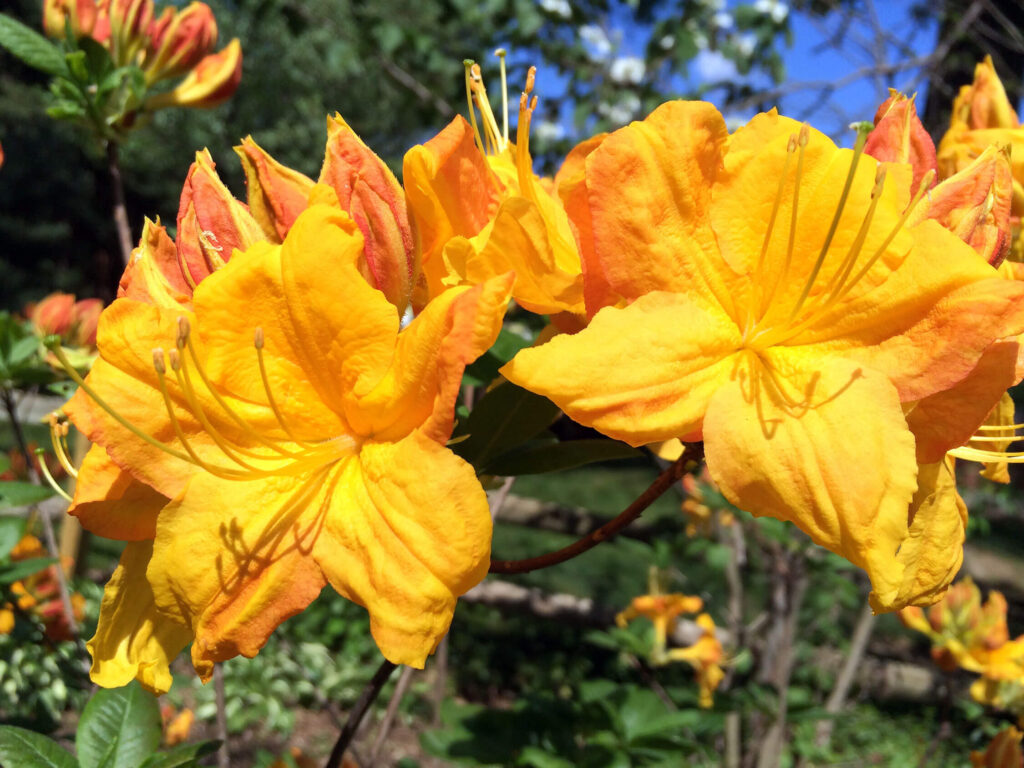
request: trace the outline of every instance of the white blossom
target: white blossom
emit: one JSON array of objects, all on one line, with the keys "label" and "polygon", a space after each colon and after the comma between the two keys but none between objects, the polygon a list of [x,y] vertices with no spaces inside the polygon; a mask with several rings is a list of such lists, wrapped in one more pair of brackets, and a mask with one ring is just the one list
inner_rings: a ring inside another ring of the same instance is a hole
[{"label": "white blossom", "polygon": [[540,7],[546,11],[564,19],[570,18],[572,14],[572,10],[568,0],[537,0]]},{"label": "white blossom", "polygon": [[609,71],[610,77],[615,81],[619,83],[626,83],[639,84],[643,79],[646,69],[644,60],[635,56],[626,56],[616,58],[611,64]]},{"label": "white blossom", "polygon": [[579,35],[582,40],[590,46],[592,57],[596,59],[604,59],[611,53],[612,45],[608,37],[602,28],[596,25],[584,25],[579,28]]}]

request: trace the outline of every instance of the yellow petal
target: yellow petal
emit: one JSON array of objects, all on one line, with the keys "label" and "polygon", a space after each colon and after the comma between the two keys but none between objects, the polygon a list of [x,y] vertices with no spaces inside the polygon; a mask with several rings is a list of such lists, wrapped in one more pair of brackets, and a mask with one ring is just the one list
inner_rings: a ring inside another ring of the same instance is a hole
[{"label": "yellow petal", "polygon": [[90,677],[98,685],[109,688],[120,687],[135,679],[152,692],[160,694],[169,690],[172,680],[169,666],[176,656],[192,639],[192,631],[157,611],[152,590],[146,578],[146,568],[152,554],[153,542],[130,542],[123,552],[118,566],[105,588],[96,633],[86,645],[93,659]]},{"label": "yellow petal", "polygon": [[182,495],[172,501],[161,513],[147,577],[160,610],[191,628],[195,636],[192,651],[193,663],[200,675],[208,680],[214,663],[242,654],[251,657],[258,652],[271,632],[284,620],[305,608],[319,593],[326,582],[310,554],[323,522],[323,511],[333,484],[326,468],[306,477],[280,476],[251,481],[224,481],[202,472],[191,480]]},{"label": "yellow petal", "polygon": [[941,597],[959,570],[963,559],[963,545],[967,520],[967,508],[957,493],[951,460],[942,460],[933,464],[921,465],[918,475],[918,487],[910,507],[910,527],[907,537],[901,544],[897,558],[904,567],[897,591],[886,600],[877,591],[871,594],[871,605],[876,612],[888,611],[908,605],[928,605]]},{"label": "yellow petal", "polygon": [[92,444],[79,469],[79,478],[75,488],[74,500],[68,512],[79,519],[85,529],[104,537],[129,541],[152,539],[155,534],[157,514],[170,500],[149,486],[136,480],[112,461],[102,446]]},{"label": "yellow petal", "polygon": [[313,554],[337,591],[369,609],[372,634],[384,656],[393,662],[420,668],[449,628],[457,597],[476,585],[486,574],[489,564],[491,520],[485,495],[470,466],[436,442],[416,433],[397,443],[371,443],[344,465]]},{"label": "yellow petal", "polygon": [[709,401],[717,388],[727,381],[735,365],[734,355],[740,344],[740,331],[721,307],[702,301],[698,295],[655,292],[642,297],[624,309],[609,307],[598,313],[588,327],[573,336],[561,335],[541,346],[521,351],[501,372],[514,383],[550,398],[575,421],[635,446],[698,433]]},{"label": "yellow petal", "polygon": [[839,358],[816,358],[800,350],[774,349],[758,359],[749,354],[735,376],[715,394],[708,407],[705,423],[707,464],[713,478],[729,501],[757,516],[769,516],[793,523],[818,543],[866,570],[881,601],[892,608],[904,569],[895,554],[907,534],[907,510],[916,487],[917,464],[914,457],[914,440],[906,426],[895,387],[874,371]]}]

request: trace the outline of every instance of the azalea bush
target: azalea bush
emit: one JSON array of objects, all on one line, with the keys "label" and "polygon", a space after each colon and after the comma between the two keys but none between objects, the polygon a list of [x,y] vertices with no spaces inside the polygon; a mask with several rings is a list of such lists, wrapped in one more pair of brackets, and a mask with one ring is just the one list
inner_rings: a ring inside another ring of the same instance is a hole
[{"label": "azalea bush", "polygon": [[[194,765],[218,746],[190,735],[194,715],[217,719],[222,762],[239,731],[275,740],[297,726],[299,710],[330,717],[332,736],[313,747],[332,766],[379,762],[393,728],[414,729],[427,756],[479,765],[778,765],[866,749],[835,723],[849,696],[872,633],[910,641],[893,616],[927,636],[945,677],[921,758],[1020,765],[1020,717],[1024,646],[1009,638],[1005,601],[958,578],[970,519],[957,482],[1009,483],[1018,427],[1011,390],[1021,379],[1019,340],[1024,331],[1018,119],[989,58],[958,95],[938,150],[918,116],[914,97],[895,92],[840,145],[810,125],[767,110],[734,127],[707,101],[669,100],[630,124],[580,140],[548,176],[538,172],[530,138],[540,99],[533,67],[515,89],[501,48],[496,82],[473,60],[464,62],[465,111],[407,150],[397,175],[339,113],[326,116],[326,145],[316,179],[279,161],[250,135],[233,147],[246,182],[243,202],[224,181],[209,149],[196,149],[173,221],[147,217],[109,305],[57,293],[9,319],[0,344],[4,401],[26,477],[8,488],[28,514],[0,530],[0,630],[78,654],[100,690],[83,710],[73,755],[37,733],[0,725],[0,758],[17,765]],[[118,101],[114,112],[97,112],[100,88],[79,89],[96,134],[111,143],[154,108],[222,100],[238,85],[238,64],[197,102],[181,95],[205,79],[215,38],[212,16],[201,3],[155,16],[148,2],[47,4],[46,29],[60,50],[4,21],[0,42],[23,58],[57,56],[75,81],[80,49],[146,87],[191,72],[173,91]],[[46,388],[55,400],[42,420],[51,445],[30,450],[16,396]],[[271,752],[233,759],[306,765],[312,758],[278,740]],[[364,716],[384,690],[387,703],[377,735],[353,744]],[[530,510],[509,497],[527,490],[561,503],[556,511]],[[524,630],[504,613],[516,609],[565,624]],[[90,606],[75,582],[103,575],[103,598]],[[94,539],[98,556],[62,535],[78,524]],[[543,530],[515,535],[500,522],[518,514]],[[966,695],[954,676],[959,668],[982,676]],[[94,739],[114,718],[125,741]],[[58,544],[49,504],[68,516]],[[167,696],[163,753],[156,696]],[[432,688],[413,676],[434,658]]]}]

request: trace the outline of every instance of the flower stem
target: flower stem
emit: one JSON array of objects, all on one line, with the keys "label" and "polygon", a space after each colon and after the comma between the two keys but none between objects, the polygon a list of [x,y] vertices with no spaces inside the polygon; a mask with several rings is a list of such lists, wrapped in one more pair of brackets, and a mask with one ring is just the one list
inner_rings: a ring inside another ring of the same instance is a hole
[{"label": "flower stem", "polygon": [[116,142],[108,140],[106,146],[108,169],[111,179],[114,202],[113,209],[113,217],[117,233],[123,263],[126,267],[130,260],[132,249],[132,237],[128,218],[118,154],[118,146]]},{"label": "flower stem", "polygon": [[397,665],[387,660],[384,660],[362,692],[341,731],[324,768],[340,768],[343,757],[357,731],[366,712],[377,697]]},{"label": "flower stem", "polygon": [[686,444],[682,456],[662,472],[648,488],[617,517],[570,545],[561,549],[541,556],[519,560],[492,560],[489,573],[514,574],[525,573],[559,564],[584,553],[603,541],[611,538],[636,519],[658,498],[683,476],[688,466],[700,462],[703,457],[703,443]]}]

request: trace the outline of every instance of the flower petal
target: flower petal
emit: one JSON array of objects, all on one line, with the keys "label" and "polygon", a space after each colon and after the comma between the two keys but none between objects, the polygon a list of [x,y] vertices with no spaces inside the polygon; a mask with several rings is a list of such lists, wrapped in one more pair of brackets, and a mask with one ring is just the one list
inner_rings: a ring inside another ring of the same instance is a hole
[{"label": "flower petal", "polygon": [[234,150],[241,161],[246,178],[247,198],[250,212],[270,241],[278,243],[282,241],[297,217],[304,210],[314,182],[303,174],[279,163],[248,136]]},{"label": "flower petal", "polygon": [[112,461],[102,446],[92,444],[79,469],[79,478],[75,488],[74,500],[68,512],[79,519],[85,529],[100,536],[126,541],[139,541],[153,538],[155,534],[157,514],[170,500],[149,486],[136,480]]},{"label": "flower petal", "polygon": [[541,346],[521,351],[501,372],[514,383],[554,400],[572,419],[635,446],[699,432],[705,411],[715,390],[729,379],[740,343],[739,330],[722,308],[702,301],[695,295],[655,292],[643,296],[626,308],[607,307],[598,313],[587,328],[572,336],[560,335]]},{"label": "flower petal", "polygon": [[192,631],[156,611],[152,589],[146,579],[146,569],[151,557],[153,542],[130,542],[124,549],[118,566],[105,588],[96,633],[86,644],[93,659],[90,677],[96,684],[109,688],[120,687],[135,679],[153,693],[161,694],[169,690],[172,680],[169,666],[176,656],[192,639]]},{"label": "flower petal", "polygon": [[476,585],[486,574],[489,564],[491,522],[486,497],[471,467],[442,446],[417,432],[396,443],[366,443],[357,458],[345,463],[313,554],[337,591],[369,609],[372,634],[384,656],[393,662],[420,668],[449,628],[457,597]]},{"label": "flower petal", "polygon": [[205,473],[194,476],[182,494],[161,511],[147,577],[160,610],[192,629],[195,636],[192,651],[193,664],[201,677],[208,680],[214,663],[239,655],[254,656],[281,622],[304,609],[317,596],[326,582],[310,554],[323,523],[323,512],[333,486],[328,469],[304,477],[280,476],[250,481],[224,481]]},{"label": "flower petal", "polygon": [[914,440],[906,426],[895,387],[875,371],[839,358],[817,358],[799,350],[771,350],[758,359],[749,354],[742,369],[711,398],[704,424],[707,464],[713,478],[729,501],[757,516],[769,516],[793,523],[818,543],[866,570],[881,602],[893,608],[904,568],[895,555],[907,533],[907,511],[916,487],[917,464],[914,457]]}]

